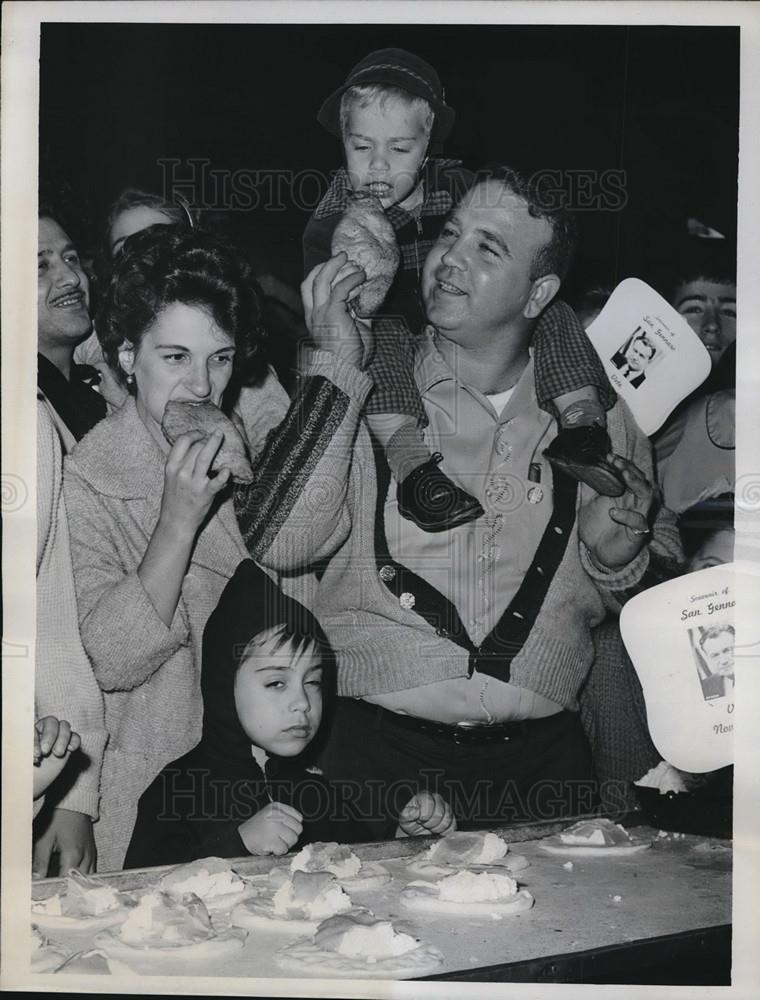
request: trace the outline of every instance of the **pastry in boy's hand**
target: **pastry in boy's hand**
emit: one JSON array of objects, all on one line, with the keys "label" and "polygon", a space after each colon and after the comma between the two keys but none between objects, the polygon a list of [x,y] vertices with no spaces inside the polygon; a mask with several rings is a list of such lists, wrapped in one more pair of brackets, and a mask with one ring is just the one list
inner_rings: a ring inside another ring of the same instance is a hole
[{"label": "pastry in boy's hand", "polygon": [[343,216],[337,224],[332,237],[332,255],[345,252],[349,260],[363,268],[367,277],[351,301],[358,315],[364,317],[373,315],[382,304],[393,282],[399,263],[400,255],[393,227],[383,211],[380,200],[373,195],[362,192],[353,195]]},{"label": "pastry in boy's hand", "polygon": [[206,440],[216,431],[221,431],[224,435],[222,444],[211,466],[213,471],[229,468],[232,479],[241,483],[252,483],[253,473],[243,439],[235,426],[218,407],[209,402],[199,402],[170,401],[166,405],[162,422],[162,430],[169,443],[173,444],[180,435],[191,431],[200,432]]}]

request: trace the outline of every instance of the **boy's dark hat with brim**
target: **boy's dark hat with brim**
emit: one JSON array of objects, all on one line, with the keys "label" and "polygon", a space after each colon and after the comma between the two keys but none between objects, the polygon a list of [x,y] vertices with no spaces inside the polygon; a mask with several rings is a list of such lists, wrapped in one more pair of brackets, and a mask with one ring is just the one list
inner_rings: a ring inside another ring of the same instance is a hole
[{"label": "boy's dark hat with brim", "polygon": [[438,75],[434,68],[422,58],[402,49],[390,48],[372,52],[353,67],[344,83],[324,100],[317,116],[319,123],[332,134],[341,139],[340,122],[340,103],[343,95],[349,87],[376,84],[397,87],[416,97],[424,98],[432,107],[435,117],[430,139],[429,151],[436,152],[451,131],[455,120],[455,111],[445,103],[445,93]]}]

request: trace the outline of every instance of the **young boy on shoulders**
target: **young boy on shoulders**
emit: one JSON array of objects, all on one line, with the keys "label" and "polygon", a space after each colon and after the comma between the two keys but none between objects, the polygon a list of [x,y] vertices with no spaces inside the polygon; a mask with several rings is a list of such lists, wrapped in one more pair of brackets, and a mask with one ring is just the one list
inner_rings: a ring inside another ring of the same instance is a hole
[{"label": "young boy on shoulders", "polygon": [[[420,57],[400,49],[384,49],[369,54],[352,69],[345,82],[322,103],[317,120],[342,142],[345,166],[337,171],[328,191],[307,223],[303,239],[305,274],[332,256],[331,238],[354,193],[367,193],[377,197],[396,234],[400,255],[399,270],[373,325],[375,355],[368,369],[376,385],[366,409],[369,426],[382,445],[397,483],[400,513],[426,531],[444,531],[482,516],[482,505],[437,469],[443,455],[431,453],[422,436],[426,418],[413,376],[415,335],[422,330],[424,319],[418,293],[420,274],[427,254],[438,237],[450,211],[475,177],[457,161],[438,157],[455,120],[436,70]],[[561,429],[546,455],[551,461],[604,494],[619,495],[626,489],[614,467],[607,460],[609,449],[605,412],[616,400],[600,361],[573,311],[563,301],[551,304],[539,319],[533,344],[539,404],[558,419]]]}]

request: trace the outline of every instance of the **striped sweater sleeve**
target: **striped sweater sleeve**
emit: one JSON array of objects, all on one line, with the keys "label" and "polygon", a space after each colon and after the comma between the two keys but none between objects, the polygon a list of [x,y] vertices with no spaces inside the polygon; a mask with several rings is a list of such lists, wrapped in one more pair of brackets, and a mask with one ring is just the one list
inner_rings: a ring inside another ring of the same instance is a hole
[{"label": "striped sweater sleeve", "polygon": [[354,444],[364,403],[372,385],[370,378],[352,365],[330,352],[317,350],[309,352],[296,394],[282,423],[270,433],[255,463],[253,484],[239,487],[234,490],[234,506],[242,537],[251,556],[263,565],[280,572],[302,569],[332,554],[348,535],[350,524],[346,495]]}]

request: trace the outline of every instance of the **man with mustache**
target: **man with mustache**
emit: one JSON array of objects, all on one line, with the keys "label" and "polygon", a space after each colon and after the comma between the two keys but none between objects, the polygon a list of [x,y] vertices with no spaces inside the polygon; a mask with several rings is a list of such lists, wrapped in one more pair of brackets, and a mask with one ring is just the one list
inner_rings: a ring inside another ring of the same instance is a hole
[{"label": "man with mustache", "polygon": [[[485,174],[456,206],[425,262],[421,288],[428,324],[417,350],[415,374],[429,420],[427,443],[442,453],[445,473],[483,504],[482,518],[433,536],[402,517],[381,454],[373,461],[360,428],[347,498],[352,533],[323,571],[314,608],[338,657],[338,700],[322,765],[331,779],[346,782],[345,808],[364,821],[373,837],[392,836],[391,821],[409,793],[426,787],[448,800],[460,825],[495,825],[529,818],[550,820],[590,808],[594,794],[590,757],[577,712],[577,696],[594,656],[590,630],[635,587],[647,568],[652,469],[650,447],[620,400],[608,414],[614,464],[628,487],[621,498],[600,497],[550,465],[543,454],[556,433],[555,421],[537,405],[530,338],[538,316],[556,294],[570,263],[574,231],[566,214],[542,206],[529,183],[507,167]],[[338,326],[351,321],[328,303],[338,295],[328,285],[338,262],[329,262],[303,283],[307,317],[325,317]]]},{"label": "man with mustache", "polygon": [[73,243],[51,208],[41,205],[39,210],[38,253],[38,395],[46,401],[61,437],[65,453],[106,415],[106,402],[87,382],[98,378],[94,369],[73,363],[75,347],[86,339],[92,328],[89,310],[89,280]]}]

